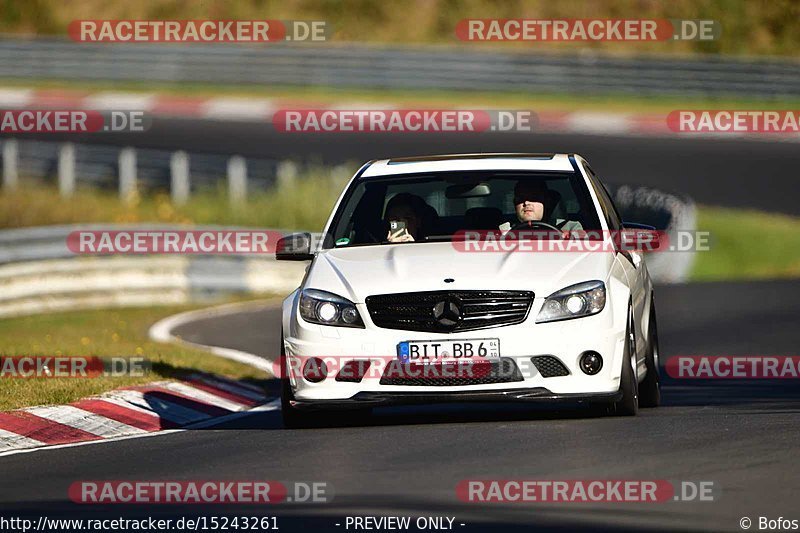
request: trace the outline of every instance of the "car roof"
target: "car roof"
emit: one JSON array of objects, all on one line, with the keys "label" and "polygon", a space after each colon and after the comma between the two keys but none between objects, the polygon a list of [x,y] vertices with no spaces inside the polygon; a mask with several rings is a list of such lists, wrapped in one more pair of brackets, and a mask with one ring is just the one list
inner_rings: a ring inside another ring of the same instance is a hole
[{"label": "car roof", "polygon": [[510,170],[575,172],[568,154],[542,153],[471,153],[397,158],[378,160],[371,163],[362,173],[362,177],[372,177],[403,174],[454,171],[487,170]]}]

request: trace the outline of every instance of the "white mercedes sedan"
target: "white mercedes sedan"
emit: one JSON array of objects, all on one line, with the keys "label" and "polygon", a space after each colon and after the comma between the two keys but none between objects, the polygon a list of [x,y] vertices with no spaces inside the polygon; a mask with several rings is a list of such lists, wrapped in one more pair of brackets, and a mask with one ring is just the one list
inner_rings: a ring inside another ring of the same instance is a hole
[{"label": "white mercedes sedan", "polygon": [[380,160],[365,164],[351,180],[336,203],[320,240],[305,232],[280,239],[275,258],[310,262],[301,286],[283,301],[281,354],[282,412],[286,427],[301,427],[329,422],[353,413],[366,414],[376,407],[420,403],[465,402],[556,402],[600,404],[604,413],[635,415],[639,407],[656,407],[660,401],[657,328],[653,286],[640,248],[619,235],[645,234],[654,228],[622,221],[607,190],[583,158],[573,154],[464,154]]}]

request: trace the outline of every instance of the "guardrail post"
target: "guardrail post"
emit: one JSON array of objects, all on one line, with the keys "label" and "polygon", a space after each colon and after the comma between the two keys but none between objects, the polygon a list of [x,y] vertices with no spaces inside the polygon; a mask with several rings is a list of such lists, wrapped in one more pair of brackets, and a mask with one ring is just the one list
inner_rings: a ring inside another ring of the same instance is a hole
[{"label": "guardrail post", "polygon": [[172,202],[177,205],[185,204],[188,200],[190,193],[189,170],[189,157],[187,153],[182,151],[177,151],[172,154],[170,162],[171,178],[171,194]]},{"label": "guardrail post", "polygon": [[137,167],[136,150],[131,147],[126,147],[120,151],[118,160],[119,176],[119,193],[120,199],[124,202],[129,201],[137,188]]},{"label": "guardrail post", "polygon": [[58,180],[59,192],[62,197],[69,197],[73,194],[75,187],[75,148],[73,144],[69,143],[65,143],[59,148],[58,165]]},{"label": "guardrail post", "polygon": [[3,168],[3,188],[6,190],[16,190],[18,183],[18,148],[16,139],[8,139],[3,142],[2,150]]},{"label": "guardrail post", "polygon": [[227,171],[229,200],[232,207],[238,206],[244,203],[247,192],[247,171],[246,160],[241,156],[236,155],[231,157],[228,161]]},{"label": "guardrail post", "polygon": [[278,188],[282,188],[290,186],[294,183],[298,174],[297,165],[291,161],[283,161],[278,164],[276,174]]}]

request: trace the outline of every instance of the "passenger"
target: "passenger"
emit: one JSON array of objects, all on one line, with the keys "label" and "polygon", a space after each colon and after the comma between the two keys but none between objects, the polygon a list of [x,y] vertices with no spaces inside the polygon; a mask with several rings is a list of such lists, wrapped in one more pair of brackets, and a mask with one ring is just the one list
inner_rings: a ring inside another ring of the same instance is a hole
[{"label": "passenger", "polygon": [[390,199],[386,207],[384,220],[390,225],[392,221],[405,223],[405,229],[402,231],[397,231],[393,232],[390,227],[387,237],[388,241],[393,243],[404,242],[412,242],[421,239],[426,210],[428,207],[427,203],[420,197],[409,193],[399,193]]}]

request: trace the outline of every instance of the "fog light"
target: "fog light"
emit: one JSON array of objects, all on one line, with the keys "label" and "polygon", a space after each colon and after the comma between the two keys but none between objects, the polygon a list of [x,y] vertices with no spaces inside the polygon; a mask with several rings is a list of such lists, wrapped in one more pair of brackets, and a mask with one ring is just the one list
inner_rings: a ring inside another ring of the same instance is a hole
[{"label": "fog light", "polygon": [[315,357],[311,357],[303,365],[302,373],[305,380],[312,383],[318,383],[326,379],[328,372],[326,363],[322,359]]},{"label": "fog light", "polygon": [[597,352],[587,351],[582,354],[580,358],[579,365],[583,372],[588,375],[595,375],[603,368],[603,359]]}]

